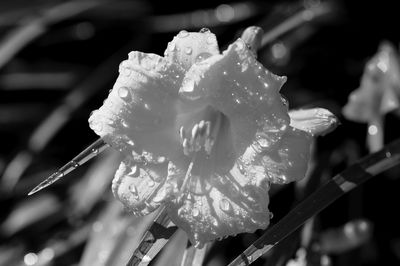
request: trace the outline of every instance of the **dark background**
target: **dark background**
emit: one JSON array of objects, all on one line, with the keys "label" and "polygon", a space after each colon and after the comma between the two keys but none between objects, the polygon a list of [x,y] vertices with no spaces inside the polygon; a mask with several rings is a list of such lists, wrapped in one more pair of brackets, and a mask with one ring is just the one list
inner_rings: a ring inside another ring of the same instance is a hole
[{"label": "dark background", "polygon": [[[205,25],[192,25],[189,19],[181,21],[168,18],[173,28],[161,31],[153,21],[174,14],[188,14],[200,10],[210,12],[221,4],[247,3],[256,10],[246,19],[207,26],[217,35],[221,50],[238,37],[245,28],[252,25],[261,25],[266,33],[305,7],[302,1],[255,1],[243,2],[187,1],[183,3],[176,1],[126,1],[98,2],[98,6],[70,17],[49,17],[45,11],[68,1],[6,1],[0,2],[0,60],[3,50],[16,52],[0,68],[0,173],[4,173],[16,156],[25,151],[31,159],[30,163],[19,177],[15,184],[2,180],[0,203],[0,226],[20,204],[31,200],[24,195],[50,172],[69,160],[97,138],[86,123],[90,112],[100,106],[117,76],[118,64],[127,57],[128,51],[137,50],[162,55],[168,42],[182,29],[197,31]],[[325,178],[333,176],[367,153],[365,142],[367,125],[348,121],[341,115],[341,108],[346,104],[349,93],[359,86],[365,64],[376,52],[380,43],[385,40],[391,42],[398,50],[400,38],[397,1],[343,1],[331,1],[333,8],[330,13],[307,23],[303,23],[262,48],[259,53],[259,60],[274,73],[287,76],[288,80],[281,92],[288,98],[291,108],[318,106],[328,108],[340,118],[341,124],[334,132],[317,140],[317,162],[324,165]],[[373,231],[371,238],[355,249],[331,256],[333,265],[398,265],[400,261],[400,236],[398,212],[399,194],[399,169],[395,168],[384,174],[376,177],[337,201],[321,213],[318,219],[318,232],[341,226],[348,221],[361,218],[370,221]],[[13,253],[13,247],[22,247],[17,254],[24,254],[39,247],[46,241],[77,226],[62,208],[56,211],[63,217],[53,223],[44,217],[48,223],[44,230],[34,223],[11,235],[0,229],[0,256]],[[274,215],[272,222],[278,221],[294,204],[296,188],[292,185],[277,192],[272,198],[270,207]],[[31,136],[52,111],[65,107],[65,123],[57,128],[57,123],[51,123],[47,133],[56,128],[55,132],[44,138],[47,145],[38,148]],[[5,48],[16,28],[32,23],[27,21],[38,23],[43,32],[31,40],[19,40],[25,45],[19,50],[15,44]],[[242,251],[252,238],[248,236],[235,241],[227,240],[220,242],[211,254],[222,252],[227,260],[232,259],[235,252]],[[60,202],[65,202],[69,196],[68,187],[75,183],[87,168],[83,167],[67,179],[47,190]],[[399,136],[399,119],[395,113],[386,115],[385,136],[386,144]],[[54,265],[69,265],[79,262],[84,244],[74,248]],[[288,53],[282,58],[273,57],[273,46],[282,42],[288,49]],[[95,214],[102,206],[101,201],[85,218]],[[65,100],[75,91],[73,100]],[[258,265],[263,265],[268,260],[261,260]],[[78,105],[76,99],[84,100]]]}]

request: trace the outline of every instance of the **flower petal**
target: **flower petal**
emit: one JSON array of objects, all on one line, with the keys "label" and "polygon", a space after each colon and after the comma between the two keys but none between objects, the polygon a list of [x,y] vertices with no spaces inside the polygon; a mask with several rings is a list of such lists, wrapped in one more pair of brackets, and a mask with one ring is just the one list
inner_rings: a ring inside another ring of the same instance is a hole
[{"label": "flower petal", "polygon": [[337,126],[339,122],[336,116],[332,114],[329,110],[322,108],[314,108],[312,109],[307,109],[293,110],[289,111],[289,115],[291,120],[290,125],[293,127],[309,133],[312,135],[317,136],[324,135],[334,130]]},{"label": "flower petal", "polygon": [[139,52],[130,52],[128,60],[123,61],[120,66],[120,74],[115,84],[108,97],[104,102],[103,106],[93,112],[89,120],[90,127],[101,137],[108,143],[122,152],[126,155],[130,155],[133,150],[139,151],[145,147],[146,151],[164,156],[168,156],[168,152],[176,147],[179,141],[176,135],[168,132],[174,132],[176,111],[174,107],[183,75],[183,71],[179,66],[169,63],[160,56],[153,54],[147,54]]},{"label": "flower petal", "polygon": [[211,56],[219,54],[219,50],[217,41],[216,36],[207,29],[204,29],[199,32],[193,32],[181,31],[169,44],[165,52],[165,58],[171,62],[181,66],[186,72],[194,63],[202,61],[207,58]]},{"label": "flower petal", "polygon": [[112,186],[112,190],[116,198],[122,202],[127,210],[136,214],[137,215],[145,215],[153,211],[172,195],[172,191],[166,182],[168,162],[146,162],[145,164],[139,160],[131,157],[127,157],[121,162],[120,166],[115,175]]},{"label": "flower petal", "polygon": [[238,153],[242,153],[252,142],[257,132],[259,132],[260,143],[264,148],[268,148],[275,143],[284,132],[289,122],[286,106],[279,93],[280,88],[286,80],[286,77],[279,77],[266,70],[255,58],[253,54],[242,40],[238,39],[221,55],[214,56],[192,66],[186,74],[179,94],[184,100],[182,107],[183,113],[186,109],[191,110],[209,105],[225,114],[230,119],[235,148]]},{"label": "flower petal", "polygon": [[[236,234],[246,232],[253,232],[258,229],[265,228],[269,225],[270,214],[268,210],[268,188],[263,181],[250,176],[242,175],[239,170],[236,164],[227,174],[223,175],[215,174],[209,178],[205,178],[201,176],[192,176],[190,187],[191,191],[190,195],[185,199],[181,201],[175,200],[170,202],[167,206],[168,213],[172,221],[178,226],[186,231],[191,241],[195,246],[200,247],[206,242]],[[265,174],[261,179],[265,179]]]},{"label": "flower petal", "polygon": [[258,173],[258,175],[267,175],[269,182],[281,184],[285,184],[302,179],[304,177],[307,170],[308,162],[310,155],[310,147],[312,139],[311,135],[301,130],[296,129],[292,127],[288,127],[280,142],[272,150],[259,150],[256,145],[250,146],[239,160],[243,173]]}]

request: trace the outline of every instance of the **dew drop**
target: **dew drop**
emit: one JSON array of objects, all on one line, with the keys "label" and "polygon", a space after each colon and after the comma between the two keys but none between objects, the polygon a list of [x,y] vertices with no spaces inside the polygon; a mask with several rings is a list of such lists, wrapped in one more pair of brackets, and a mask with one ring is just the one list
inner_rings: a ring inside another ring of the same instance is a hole
[{"label": "dew drop", "polygon": [[212,36],[208,36],[206,40],[207,44],[213,44],[214,42],[214,37]]},{"label": "dew drop", "polygon": [[195,208],[193,208],[192,213],[193,217],[198,217],[200,213],[199,209]]},{"label": "dew drop", "polygon": [[78,162],[74,161],[70,161],[71,166],[74,168],[76,168],[80,166]]},{"label": "dew drop", "polygon": [[254,224],[258,224],[259,223],[256,219],[252,218],[249,220]]},{"label": "dew drop", "polygon": [[275,215],[271,212],[269,212],[269,217],[271,220],[274,216]]},{"label": "dew drop", "polygon": [[217,220],[218,219],[213,218],[212,222],[213,226],[217,227],[219,224]]},{"label": "dew drop", "polygon": [[146,110],[150,110],[151,109],[149,104],[145,103],[144,106]]},{"label": "dew drop", "polygon": [[130,184],[132,185],[129,185],[129,191],[136,196],[138,193],[136,186],[134,184]]},{"label": "dew drop", "polygon": [[169,46],[169,50],[171,51],[175,51],[176,49],[176,44],[175,43],[171,43]]},{"label": "dew drop", "polygon": [[199,63],[212,56],[210,53],[206,52],[202,53],[201,53],[197,55],[195,59],[195,63]]},{"label": "dew drop", "polygon": [[178,216],[183,216],[185,212],[184,208],[183,207],[179,209],[178,212]]},{"label": "dew drop", "polygon": [[223,198],[220,202],[220,206],[221,210],[222,210],[226,212],[231,210],[231,205],[228,200],[224,199]]},{"label": "dew drop", "polygon": [[223,75],[227,75],[228,74],[227,71],[223,71]]},{"label": "dew drop", "polygon": [[102,123],[97,121],[91,120],[90,122],[90,126],[94,131],[99,133],[100,132],[103,130],[103,126]]},{"label": "dew drop", "polygon": [[125,68],[124,67],[121,71],[121,74],[125,76],[130,76],[131,72],[132,72],[131,69]]},{"label": "dew drop", "polygon": [[192,48],[188,47],[185,49],[185,53],[188,55],[192,54]]},{"label": "dew drop", "polygon": [[150,256],[146,255],[145,254],[142,258],[142,262],[144,263],[148,263],[152,260]]},{"label": "dew drop", "polygon": [[238,168],[241,174],[245,174],[245,170],[242,164],[238,164]]},{"label": "dew drop", "polygon": [[189,34],[186,30],[183,30],[179,32],[178,37],[183,38],[187,37]]},{"label": "dew drop", "polygon": [[134,165],[131,169],[131,170],[128,174],[129,176],[138,177],[140,172],[140,171],[136,165]]},{"label": "dew drop", "polygon": [[240,41],[239,41],[236,43],[238,50],[242,50],[244,48],[244,44]]},{"label": "dew drop", "polygon": [[99,153],[98,149],[94,148],[90,151],[94,154],[98,154]]},{"label": "dew drop", "polygon": [[120,87],[118,90],[118,94],[120,98],[125,99],[127,99],[129,95],[129,91],[127,87]]},{"label": "dew drop", "polygon": [[250,254],[248,257],[247,255],[247,260],[250,262],[254,261],[253,260],[252,256]]},{"label": "dew drop", "polygon": [[129,126],[129,124],[123,119],[121,120],[121,124],[124,128],[128,128]]},{"label": "dew drop", "polygon": [[158,164],[159,162],[160,164],[165,162],[166,160],[167,159],[163,156],[162,156],[158,158],[157,160]]},{"label": "dew drop", "polygon": [[259,138],[258,137],[257,142],[261,148],[268,148],[270,143],[267,139],[263,138]]}]

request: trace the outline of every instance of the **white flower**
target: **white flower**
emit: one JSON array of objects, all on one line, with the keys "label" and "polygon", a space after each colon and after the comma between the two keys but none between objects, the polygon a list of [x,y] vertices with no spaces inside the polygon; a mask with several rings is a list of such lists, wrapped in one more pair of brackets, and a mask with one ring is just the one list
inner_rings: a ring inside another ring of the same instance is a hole
[{"label": "white flower", "polygon": [[287,104],[278,93],[286,78],[273,75],[259,63],[243,41],[239,39],[229,46],[227,50],[220,54],[215,36],[206,29],[198,33],[180,32],[167,47],[164,57],[138,52],[130,52],[128,60],[121,63],[119,76],[110,94],[100,109],[93,112],[90,118],[90,127],[108,143],[123,153],[125,157],[115,175],[112,188],[115,196],[130,210],[137,215],[145,215],[164,204],[173,223],[186,231],[191,241],[198,247],[208,241],[244,232],[251,232],[268,226],[270,217],[268,209],[268,192],[270,182],[283,184],[303,178],[309,158],[309,148],[313,133],[318,132],[318,123],[307,127],[307,119],[303,119],[301,130],[291,127]]}]

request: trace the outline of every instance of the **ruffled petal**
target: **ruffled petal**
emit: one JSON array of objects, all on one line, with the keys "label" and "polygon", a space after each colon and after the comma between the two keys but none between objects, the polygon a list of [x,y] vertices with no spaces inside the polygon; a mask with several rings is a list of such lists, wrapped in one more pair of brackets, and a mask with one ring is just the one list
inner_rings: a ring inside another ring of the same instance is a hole
[{"label": "ruffled petal", "polygon": [[307,170],[310,153],[310,147],[312,139],[311,135],[301,130],[296,129],[292,127],[288,127],[288,128],[282,137],[280,142],[272,150],[262,150],[258,149],[257,145],[251,145],[242,156],[238,160],[241,169],[244,174],[258,173],[258,175],[266,175],[269,181],[273,183],[285,184],[302,179],[304,177]]},{"label": "ruffled petal", "polygon": [[277,142],[289,123],[289,117],[287,113],[287,107],[281,97],[279,90],[287,78],[277,76],[265,69],[255,58],[253,54],[242,40],[238,39],[221,55],[213,56],[192,66],[186,74],[179,93],[183,100],[181,111],[192,110],[209,105],[225,114],[230,119],[234,142],[236,151],[240,154],[251,144],[255,136],[263,148],[267,149]]},{"label": "ruffled petal", "polygon": [[200,248],[206,242],[245,232],[253,232],[258,229],[265,229],[269,224],[270,214],[268,210],[268,202],[269,204],[268,191],[269,187],[265,176],[243,175],[240,171],[237,164],[229,172],[224,175],[213,174],[210,178],[205,178],[201,176],[191,176],[190,193],[184,200],[176,200],[170,201],[167,205],[167,210],[170,217],[175,224],[187,232],[190,241]]},{"label": "ruffled petal", "polygon": [[319,136],[327,134],[335,129],[339,123],[337,117],[328,110],[323,108],[313,108],[311,109],[305,109],[293,110],[289,111],[290,121],[290,126],[306,132],[314,136]]},{"label": "ruffled petal", "polygon": [[183,76],[182,68],[174,64],[157,55],[138,52],[130,52],[128,60],[123,61],[120,66],[120,74],[114,86],[102,107],[93,112],[89,120],[90,127],[101,137],[112,146],[129,156],[133,150],[138,152],[143,149],[157,155],[169,157],[170,152],[177,148],[179,140],[176,135],[175,124],[176,111],[174,107],[178,97],[178,92]]},{"label": "ruffled petal", "polygon": [[220,54],[219,50],[217,40],[215,35],[208,30],[205,29],[199,32],[192,32],[182,31],[169,43],[167,48],[165,52],[165,58],[171,62],[180,66],[187,71],[194,63],[203,61],[204,60],[211,56]]},{"label": "ruffled petal", "polygon": [[116,198],[122,202],[127,210],[137,215],[145,215],[153,211],[157,208],[164,202],[169,199],[172,194],[172,189],[166,181],[168,168],[168,164],[165,160],[151,161],[138,157],[126,157],[121,163],[115,175],[112,185],[112,190]]}]

